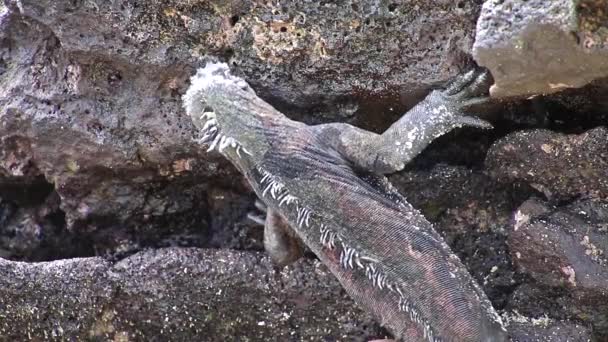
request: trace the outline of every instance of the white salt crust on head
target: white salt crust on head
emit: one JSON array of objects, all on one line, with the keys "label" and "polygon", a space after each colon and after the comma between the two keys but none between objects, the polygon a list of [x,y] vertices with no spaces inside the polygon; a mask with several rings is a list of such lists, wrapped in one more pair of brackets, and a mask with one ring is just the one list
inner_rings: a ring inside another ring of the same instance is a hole
[{"label": "white salt crust on head", "polygon": [[211,88],[223,85],[235,85],[241,88],[248,88],[247,84],[242,78],[231,75],[229,67],[226,63],[209,63],[203,68],[199,68],[194,76],[191,77],[191,85],[182,97],[183,107],[186,111],[188,115],[192,116],[193,114],[202,113],[205,108],[206,104],[204,100],[206,92]]}]

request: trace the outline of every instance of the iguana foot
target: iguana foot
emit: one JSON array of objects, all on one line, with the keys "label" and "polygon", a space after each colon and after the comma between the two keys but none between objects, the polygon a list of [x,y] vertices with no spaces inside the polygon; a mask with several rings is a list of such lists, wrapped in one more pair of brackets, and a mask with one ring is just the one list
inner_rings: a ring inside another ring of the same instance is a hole
[{"label": "iguana foot", "polygon": [[459,96],[463,98],[479,97],[480,96],[487,95],[493,80],[489,72],[484,69],[474,69],[457,78],[450,84],[446,88],[444,92],[448,95],[455,96]]},{"label": "iguana foot", "polygon": [[258,199],[257,198],[254,204],[256,209],[252,211],[247,214],[247,219],[251,221],[253,223],[260,226],[260,227],[264,227],[267,213],[267,207],[263,202]]},{"label": "iguana foot", "polygon": [[441,130],[446,132],[454,128],[464,126],[470,126],[485,129],[489,129],[493,128],[490,123],[477,117],[468,115],[464,112],[470,107],[479,104],[485,103],[489,101],[489,88],[493,82],[493,80],[489,72],[484,69],[473,69],[455,80],[444,91],[434,91],[425,99],[424,103],[432,109],[427,118],[432,123],[432,119],[438,117],[443,123],[443,129]]}]

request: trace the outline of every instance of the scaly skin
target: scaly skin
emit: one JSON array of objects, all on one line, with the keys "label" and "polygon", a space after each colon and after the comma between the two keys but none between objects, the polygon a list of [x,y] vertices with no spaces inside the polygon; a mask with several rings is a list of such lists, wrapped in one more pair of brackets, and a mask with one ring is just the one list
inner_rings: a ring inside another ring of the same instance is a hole
[{"label": "scaly skin", "polygon": [[286,220],[297,236],[325,263],[351,296],[399,338],[409,341],[507,341],[507,336],[498,316],[485,295],[430,223],[397,192],[381,174],[399,170],[436,137],[456,127],[466,125],[490,127],[485,121],[461,115],[461,107],[476,101],[480,89],[487,80],[483,75],[470,72],[444,92],[435,92],[380,136],[345,124],[334,124],[310,126],[289,119],[258,97],[245,81],[230,74],[226,64],[209,64],[192,78],[192,84],[184,98],[185,109],[204,134],[201,143],[210,143],[209,150],[217,150],[229,159],[246,177],[257,194],[276,216],[274,221]]}]

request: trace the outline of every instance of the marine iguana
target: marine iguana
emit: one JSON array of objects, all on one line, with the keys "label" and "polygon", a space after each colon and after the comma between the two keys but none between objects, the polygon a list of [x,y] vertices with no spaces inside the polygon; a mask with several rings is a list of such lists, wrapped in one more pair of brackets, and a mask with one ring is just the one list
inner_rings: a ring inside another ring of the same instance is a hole
[{"label": "marine iguana", "polygon": [[485,72],[472,71],[461,77],[444,91],[435,90],[382,134],[366,131],[344,123],[335,123],[310,126],[290,119],[257,96],[253,89],[241,78],[232,75],[226,63],[211,64],[198,70],[183,98],[184,108],[202,134],[201,144],[209,144],[208,151],[217,150],[232,162],[245,177],[269,209],[265,234],[274,234],[276,238],[269,238],[265,246],[274,258],[286,263],[294,258],[284,250],[297,250],[299,246],[289,245],[296,236],[316,254],[338,279],[352,298],[372,314],[398,338],[410,341],[507,341],[507,334],[498,315],[484,293],[430,223],[397,192],[383,175],[400,170],[434,139],[457,127],[468,126],[491,128],[490,124],[479,118],[463,115],[463,110],[470,105],[485,100],[480,96],[487,88],[488,78]]}]

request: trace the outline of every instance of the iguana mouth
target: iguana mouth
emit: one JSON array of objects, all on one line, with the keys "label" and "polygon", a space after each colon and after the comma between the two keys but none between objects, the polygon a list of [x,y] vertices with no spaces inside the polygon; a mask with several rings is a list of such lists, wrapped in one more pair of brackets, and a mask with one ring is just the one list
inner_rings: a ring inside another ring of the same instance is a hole
[{"label": "iguana mouth", "polygon": [[196,126],[200,129],[199,133],[203,136],[197,140],[199,144],[208,144],[207,153],[216,150],[223,154],[227,148],[232,148],[239,158],[243,158],[243,154],[252,155],[236,138],[223,132],[218,122],[216,108],[213,108],[213,100],[216,99],[218,90],[222,92],[226,92],[230,94],[240,94],[254,91],[249,86],[242,78],[232,75],[228,67],[225,63],[208,63],[204,68],[200,68],[195,75],[191,77],[191,85],[188,90],[183,96],[183,106],[187,113],[192,119]]}]

